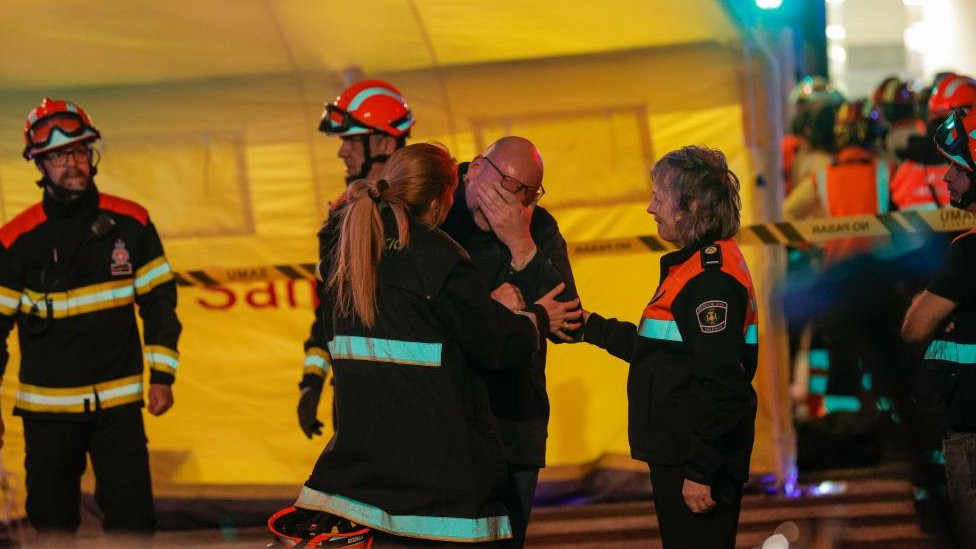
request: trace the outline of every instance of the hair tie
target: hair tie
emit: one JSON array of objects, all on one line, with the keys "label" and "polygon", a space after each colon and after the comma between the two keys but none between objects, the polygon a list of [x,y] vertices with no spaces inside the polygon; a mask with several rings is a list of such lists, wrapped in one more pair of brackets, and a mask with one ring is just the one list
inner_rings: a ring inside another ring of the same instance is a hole
[{"label": "hair tie", "polygon": [[389,184],[385,179],[381,179],[376,182],[375,188],[368,188],[368,194],[373,201],[377,204],[379,204],[381,200],[381,194],[389,188]]}]

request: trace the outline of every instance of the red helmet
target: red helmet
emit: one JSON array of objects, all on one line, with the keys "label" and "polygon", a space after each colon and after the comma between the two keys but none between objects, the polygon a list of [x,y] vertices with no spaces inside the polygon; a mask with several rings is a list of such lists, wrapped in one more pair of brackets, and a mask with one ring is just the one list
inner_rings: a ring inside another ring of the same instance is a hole
[{"label": "red helmet", "polygon": [[396,137],[405,136],[415,121],[405,100],[398,90],[387,82],[376,80],[366,80],[354,84],[343,90],[333,102],[326,105],[318,129],[330,135],[347,136],[366,135],[374,133],[381,133]]},{"label": "red helmet", "polygon": [[928,102],[928,111],[929,121],[946,118],[955,108],[971,108],[976,102],[976,81],[969,77],[960,75],[950,75],[940,80],[933,90]]},{"label": "red helmet", "polygon": [[844,147],[853,145],[868,146],[880,135],[881,127],[881,114],[870,101],[863,99],[855,101],[842,103],[836,113],[834,121],[834,131],[838,147]]},{"label": "red helmet", "polygon": [[873,95],[872,100],[875,105],[902,105],[913,106],[916,100],[916,94],[910,87],[908,82],[902,81],[898,78],[893,76],[887,78],[878,86]]},{"label": "red helmet", "polygon": [[100,133],[94,126],[85,111],[71,102],[46,98],[29,113],[25,123],[24,130],[26,145],[23,152],[25,159],[30,160],[41,154],[73,143],[91,141],[100,138]]},{"label": "red helmet", "polygon": [[976,109],[970,109],[968,114],[962,109],[958,109],[949,113],[949,115],[936,131],[934,141],[940,152],[951,162],[971,173],[976,173]]}]

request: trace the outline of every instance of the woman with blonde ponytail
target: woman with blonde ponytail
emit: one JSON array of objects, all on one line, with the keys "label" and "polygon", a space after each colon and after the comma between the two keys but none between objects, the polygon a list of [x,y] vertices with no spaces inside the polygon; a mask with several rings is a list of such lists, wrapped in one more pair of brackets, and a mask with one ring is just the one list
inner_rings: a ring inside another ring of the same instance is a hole
[{"label": "woman with blonde ponytail", "polygon": [[322,304],[333,313],[323,328],[334,364],[336,411],[340,428],[319,458],[294,507],[280,511],[268,523],[280,538],[302,544],[335,526],[343,536],[365,535],[373,541],[360,547],[497,547],[512,535],[505,505],[506,462],[479,370],[495,370],[522,364],[541,344],[537,326],[548,326],[545,310],[537,306],[525,311],[525,302],[512,304],[515,313],[494,300],[462,248],[437,228],[451,208],[457,179],[455,162],[442,146],[414,143],[392,154],[379,179],[355,181],[350,187],[334,257],[322,277],[329,282]]}]

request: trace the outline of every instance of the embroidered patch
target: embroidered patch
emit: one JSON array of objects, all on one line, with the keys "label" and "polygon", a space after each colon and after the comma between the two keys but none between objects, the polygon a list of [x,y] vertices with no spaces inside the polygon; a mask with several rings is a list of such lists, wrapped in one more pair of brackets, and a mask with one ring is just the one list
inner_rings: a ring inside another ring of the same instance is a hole
[{"label": "embroidered patch", "polygon": [[113,276],[124,276],[131,275],[133,271],[129,253],[126,247],[125,243],[122,239],[118,239],[114,244],[114,248],[111,255],[112,259],[112,263],[110,266],[110,271]]},{"label": "embroidered patch", "polygon": [[702,333],[718,333],[726,328],[728,302],[716,300],[702,302],[696,309],[696,313]]},{"label": "embroidered patch", "polygon": [[721,251],[717,245],[709,245],[702,248],[700,252],[701,254],[701,262],[703,268],[714,268],[721,267],[723,263]]}]

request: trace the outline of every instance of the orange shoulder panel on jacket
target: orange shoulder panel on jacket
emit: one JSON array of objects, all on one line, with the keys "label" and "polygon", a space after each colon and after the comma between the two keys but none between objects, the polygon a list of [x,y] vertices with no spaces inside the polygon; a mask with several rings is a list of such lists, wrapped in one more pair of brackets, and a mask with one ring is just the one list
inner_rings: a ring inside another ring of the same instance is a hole
[{"label": "orange shoulder panel on jacket", "polygon": [[9,248],[20,236],[28,232],[46,220],[46,215],[43,209],[42,203],[38,203],[24,211],[6,224],[0,230],[0,240],[5,248]]},{"label": "orange shoulder panel on jacket", "polygon": [[143,207],[135,202],[108,194],[100,194],[99,201],[99,208],[111,211],[131,217],[137,220],[143,225],[148,225],[148,211]]}]

